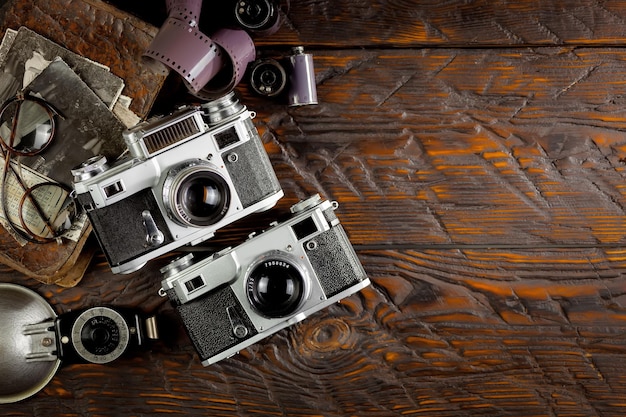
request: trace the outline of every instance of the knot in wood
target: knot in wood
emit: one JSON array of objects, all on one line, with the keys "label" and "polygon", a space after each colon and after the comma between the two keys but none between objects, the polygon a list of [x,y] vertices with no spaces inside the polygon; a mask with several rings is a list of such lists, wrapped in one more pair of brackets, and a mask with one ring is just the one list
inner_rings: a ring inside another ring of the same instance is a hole
[{"label": "knot in wood", "polygon": [[337,318],[331,318],[319,322],[314,326],[309,327],[305,332],[303,341],[306,348],[312,351],[325,352],[341,349],[351,349],[354,344],[354,335],[349,325],[345,322]]}]

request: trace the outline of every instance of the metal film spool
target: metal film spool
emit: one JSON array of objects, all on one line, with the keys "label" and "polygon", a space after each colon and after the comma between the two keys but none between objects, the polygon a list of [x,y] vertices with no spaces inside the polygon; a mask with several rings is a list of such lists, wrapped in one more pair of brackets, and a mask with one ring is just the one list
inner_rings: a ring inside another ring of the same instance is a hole
[{"label": "metal film spool", "polygon": [[166,0],[166,9],[169,17],[176,18],[187,23],[190,26],[197,27],[199,22],[202,4],[202,0]]},{"label": "metal film spool", "polygon": [[25,287],[16,284],[0,283],[0,328],[2,332],[0,339],[0,374],[2,378],[0,382],[0,404],[17,402],[35,394],[45,387],[53,377],[61,364],[61,359],[42,360],[32,361],[26,359],[33,348],[30,344],[34,341],[31,336],[24,334],[24,327],[49,321],[51,327],[57,315],[45,299],[35,292]]},{"label": "metal film spool", "polygon": [[200,32],[197,28],[188,26],[185,22],[169,16],[143,55],[161,62],[175,71],[184,79],[191,92],[197,92],[220,72],[224,64],[221,50],[211,38]]},{"label": "metal film spool", "polygon": [[256,53],[254,43],[249,34],[245,30],[224,28],[215,32],[212,36],[213,41],[217,44],[227,57],[224,57],[224,67],[221,73],[209,82],[198,92],[192,91],[193,94],[200,98],[212,100],[220,97],[229,92],[240,82],[244,75],[248,64],[254,61]]},{"label": "metal film spool", "polygon": [[318,104],[313,59],[311,54],[304,53],[304,48],[300,46],[293,48],[293,55],[288,56],[288,62],[290,67],[287,71],[290,75],[289,91],[287,93],[289,106],[298,106],[314,104]]},{"label": "metal film spool", "polygon": [[281,64],[276,60],[271,58],[257,59],[251,66],[250,77],[250,86],[256,93],[263,96],[272,97],[276,96],[284,90],[287,82],[287,75],[285,70]]},{"label": "metal film spool", "polygon": [[234,3],[234,11],[235,19],[241,27],[253,33],[257,36],[268,36],[277,32],[281,26],[282,20],[280,13],[279,1],[273,0],[236,0]]}]

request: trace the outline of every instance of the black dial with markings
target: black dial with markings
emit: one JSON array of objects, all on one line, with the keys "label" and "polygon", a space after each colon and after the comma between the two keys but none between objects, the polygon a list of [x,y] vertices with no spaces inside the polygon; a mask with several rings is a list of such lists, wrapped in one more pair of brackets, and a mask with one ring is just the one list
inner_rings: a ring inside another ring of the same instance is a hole
[{"label": "black dial with markings", "polygon": [[118,358],[126,349],[129,343],[130,333],[129,327],[123,317],[115,310],[105,307],[95,307],[85,311],[77,318],[72,327],[71,336],[72,344],[77,353],[84,359],[89,362],[96,363],[108,363]]}]

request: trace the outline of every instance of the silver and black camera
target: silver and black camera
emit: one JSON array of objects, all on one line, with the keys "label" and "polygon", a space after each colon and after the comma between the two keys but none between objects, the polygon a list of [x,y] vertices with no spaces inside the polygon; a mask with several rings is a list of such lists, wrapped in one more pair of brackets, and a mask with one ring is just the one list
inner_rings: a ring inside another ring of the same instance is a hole
[{"label": "silver and black camera", "polygon": [[198,106],[188,107],[168,116],[142,123],[123,134],[130,156],[109,166],[103,157],[93,157],[73,170],[75,196],[87,213],[99,242],[114,273],[128,273],[139,269],[149,260],[187,244],[194,245],[213,236],[217,230],[249,214],[270,209],[284,195],[252,119],[255,114],[245,109],[232,92],[221,98]]},{"label": "silver and black camera", "polygon": [[293,205],[291,218],[281,224],[273,223],[269,229],[233,249],[229,248],[204,259],[195,260],[192,253],[174,261],[161,270],[163,274],[161,295],[167,295],[175,306],[204,366],[217,362],[282,329],[300,321],[312,314],[368,286],[370,282],[347,236],[334,212],[338,204],[322,199],[317,195]]}]

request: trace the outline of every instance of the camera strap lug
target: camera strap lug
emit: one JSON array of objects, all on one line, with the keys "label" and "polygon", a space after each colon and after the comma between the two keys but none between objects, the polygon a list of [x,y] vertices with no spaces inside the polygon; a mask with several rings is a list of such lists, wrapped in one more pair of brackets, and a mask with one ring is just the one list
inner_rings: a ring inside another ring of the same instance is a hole
[{"label": "camera strap lug", "polygon": [[55,361],[58,359],[56,341],[56,335],[53,329],[53,322],[43,322],[41,323],[33,324],[24,326],[22,334],[26,336],[30,336],[30,352],[26,354],[26,362],[34,362]]}]

